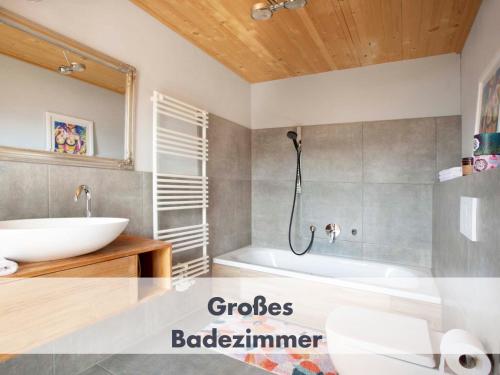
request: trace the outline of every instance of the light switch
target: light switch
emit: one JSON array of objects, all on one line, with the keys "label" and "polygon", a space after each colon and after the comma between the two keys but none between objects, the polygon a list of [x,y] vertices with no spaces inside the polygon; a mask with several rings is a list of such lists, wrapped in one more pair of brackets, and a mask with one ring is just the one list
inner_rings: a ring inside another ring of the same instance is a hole
[{"label": "light switch", "polygon": [[477,216],[478,198],[468,197],[460,197],[460,232],[470,240],[473,241],[477,241]]}]

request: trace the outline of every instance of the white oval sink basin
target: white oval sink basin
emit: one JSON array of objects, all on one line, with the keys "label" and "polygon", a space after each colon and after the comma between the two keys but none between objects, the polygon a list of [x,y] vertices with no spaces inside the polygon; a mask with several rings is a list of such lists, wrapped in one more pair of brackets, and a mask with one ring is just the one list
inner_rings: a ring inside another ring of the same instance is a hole
[{"label": "white oval sink basin", "polygon": [[0,256],[17,262],[31,262],[46,261],[67,258],[85,254],[98,250],[109,244],[119,236],[129,223],[129,219],[119,218],[97,218],[54,218],[4,221],[0,221]]}]

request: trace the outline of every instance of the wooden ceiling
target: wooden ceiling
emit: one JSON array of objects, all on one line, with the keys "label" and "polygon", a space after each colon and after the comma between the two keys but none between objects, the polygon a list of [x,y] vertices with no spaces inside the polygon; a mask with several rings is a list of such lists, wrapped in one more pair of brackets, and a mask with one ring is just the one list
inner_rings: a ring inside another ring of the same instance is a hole
[{"label": "wooden ceiling", "polygon": [[[65,77],[77,79],[124,95],[126,91],[126,74],[105,65],[92,60],[67,51],[62,48],[26,32],[10,26],[4,23],[0,23],[0,53],[49,70],[56,73],[59,66],[68,64],[62,51],[65,51],[70,62],[76,62],[83,63],[87,66],[84,72],[76,72]],[[0,14],[18,20],[22,19],[1,9]],[[50,37],[56,35],[55,33],[50,33]],[[35,26],[31,22],[29,26]],[[65,38],[65,42],[71,41]],[[79,44],[78,48],[83,48]]]},{"label": "wooden ceiling", "polygon": [[268,21],[253,21],[250,16],[251,5],[263,0],[130,0],[170,28],[182,35],[249,82],[259,82],[323,72],[455,52],[460,53],[482,0],[310,0],[305,8],[297,10],[280,10]]}]

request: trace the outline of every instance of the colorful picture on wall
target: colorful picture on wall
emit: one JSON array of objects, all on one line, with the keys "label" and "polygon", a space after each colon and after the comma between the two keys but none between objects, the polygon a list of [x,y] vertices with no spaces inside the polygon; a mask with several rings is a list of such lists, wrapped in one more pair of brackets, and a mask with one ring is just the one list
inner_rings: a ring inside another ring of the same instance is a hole
[{"label": "colorful picture on wall", "polygon": [[47,132],[47,147],[49,151],[59,153],[92,156],[94,152],[93,147],[93,122],[88,120],[47,112],[46,114]]},{"label": "colorful picture on wall", "polygon": [[498,66],[496,70],[484,81],[482,85],[480,118],[479,129],[479,133],[492,133],[500,131],[499,117],[500,105],[500,66]]}]

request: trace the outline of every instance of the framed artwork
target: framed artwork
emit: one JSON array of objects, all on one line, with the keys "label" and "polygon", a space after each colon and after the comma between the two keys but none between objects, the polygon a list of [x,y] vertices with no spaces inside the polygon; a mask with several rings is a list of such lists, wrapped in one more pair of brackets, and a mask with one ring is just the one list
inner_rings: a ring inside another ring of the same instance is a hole
[{"label": "framed artwork", "polygon": [[500,109],[500,54],[498,54],[493,62],[484,73],[479,83],[477,116],[476,117],[476,134],[483,133],[494,133],[500,131],[499,115]]},{"label": "framed artwork", "polygon": [[52,152],[77,155],[93,156],[94,152],[93,145],[93,121],[86,120],[54,113],[48,112],[46,114],[47,140],[47,149]]}]

